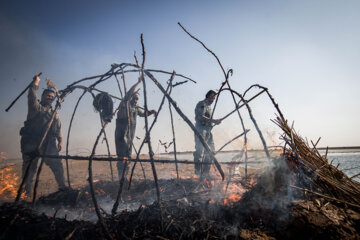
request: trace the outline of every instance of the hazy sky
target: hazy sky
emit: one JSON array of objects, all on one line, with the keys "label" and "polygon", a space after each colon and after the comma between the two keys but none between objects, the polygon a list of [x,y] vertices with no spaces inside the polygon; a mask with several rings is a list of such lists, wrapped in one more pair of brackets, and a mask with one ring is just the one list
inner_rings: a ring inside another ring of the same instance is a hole
[{"label": "hazy sky", "polygon": [[[254,83],[268,87],[286,117],[303,137],[315,141],[322,136],[319,146],[360,146],[359,130],[360,116],[359,100],[360,78],[360,1],[190,1],[37,1],[4,1],[0,2],[0,77],[2,86],[0,91],[0,127],[1,131],[0,150],[10,157],[20,157],[19,131],[26,117],[26,94],[6,114],[5,109],[11,102],[28,84],[36,73],[43,72],[41,88],[45,87],[45,77],[50,77],[60,90],[69,84],[84,77],[105,73],[112,63],[133,62],[134,49],[141,60],[140,34],[143,33],[146,50],[146,67],[176,72],[191,77],[198,84],[188,83],[174,89],[173,96],[179,106],[190,119],[194,121],[194,108],[197,102],[203,99],[208,89],[219,89],[223,77],[222,72],[215,59],[198,43],[185,34],[176,23],[181,22],[189,31],[200,39],[217,54],[226,70],[233,69],[234,73],[230,80],[233,88],[241,93]],[[93,110],[91,97],[87,96],[81,103],[79,111],[75,118],[70,140],[72,154],[88,154],[100,129],[99,117]],[[275,118],[275,110],[266,96],[262,95],[250,104],[254,115],[267,139],[268,145],[278,144],[280,131],[270,120]],[[213,129],[217,149],[229,139],[241,133],[239,118],[235,115]],[[152,134],[154,152],[164,151],[158,144],[159,138],[164,142],[172,139],[167,103]],[[178,144],[179,151],[193,150],[193,134],[175,113]],[[81,90],[73,93],[66,99],[60,112],[65,140],[71,114]],[[232,110],[234,105],[229,95],[224,94],[219,101],[215,117],[221,117]],[[247,128],[251,129],[249,148],[260,148],[259,139],[245,109],[241,109]],[[156,108],[161,99],[161,94],[148,79],[150,108]],[[109,80],[98,87],[119,96],[115,80]],[[114,152],[114,120],[107,129],[112,154]],[[139,118],[136,135],[142,137],[144,133],[142,119]],[[160,82],[165,86],[168,75],[156,74]],[[128,86],[136,81],[137,74],[127,76]],[[227,149],[236,149],[242,146],[240,140]],[[101,143],[98,153],[105,153],[105,144]],[[249,96],[254,95],[258,91],[252,91]]]}]

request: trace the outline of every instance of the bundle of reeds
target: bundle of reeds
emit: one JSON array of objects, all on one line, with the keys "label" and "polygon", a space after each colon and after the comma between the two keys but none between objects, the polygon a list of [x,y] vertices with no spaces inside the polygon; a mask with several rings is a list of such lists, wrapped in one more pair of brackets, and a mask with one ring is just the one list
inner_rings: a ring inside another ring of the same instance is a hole
[{"label": "bundle of reeds", "polygon": [[289,126],[287,121],[283,118],[277,117],[277,119],[272,121],[279,126],[284,132],[281,138],[285,141],[284,151],[296,156],[296,158],[287,158],[288,161],[292,161],[292,165],[297,164],[299,168],[292,168],[295,169],[304,169],[304,170],[312,173],[311,183],[317,191],[321,191],[321,193],[294,186],[295,188],[302,189],[338,202],[341,202],[360,209],[360,183],[350,178],[334,166],[329,163],[327,157],[327,150],[323,157],[316,148],[317,143],[314,144],[311,140],[312,148],[308,143],[304,141],[302,137],[297,134],[293,128]]}]

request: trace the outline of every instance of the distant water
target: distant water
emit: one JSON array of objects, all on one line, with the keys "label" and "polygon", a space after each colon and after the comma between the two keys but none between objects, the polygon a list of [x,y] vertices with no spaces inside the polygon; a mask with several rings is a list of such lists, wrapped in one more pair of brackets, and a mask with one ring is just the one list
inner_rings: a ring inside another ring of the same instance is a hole
[{"label": "distant water", "polygon": [[[355,175],[360,173],[360,152],[335,152],[333,153],[329,153],[328,156],[329,161],[332,162],[332,165],[337,166],[339,170],[342,170],[346,175],[350,177],[355,176]],[[352,178],[355,180],[359,182],[360,182],[360,176],[356,176],[358,177]]]},{"label": "distant water", "polygon": [[[360,151],[348,150],[337,150],[335,151],[329,151],[327,156],[332,165],[337,166],[339,170],[342,170],[347,176],[351,177],[355,175],[360,173]],[[260,169],[266,167],[268,161],[264,152],[260,151],[248,151],[248,168],[253,169]],[[234,160],[237,161],[242,161],[241,165],[244,166],[244,156],[239,160],[239,152],[236,153],[232,152],[221,152],[216,155],[219,162],[230,162]],[[193,153],[186,153],[184,154],[178,154],[177,156],[178,160],[186,160],[193,161]],[[158,156],[173,159],[173,154],[162,154]],[[360,182],[360,175],[352,179]],[[278,156],[278,153],[272,151],[271,156]],[[320,154],[324,155],[326,151],[320,151]]]}]

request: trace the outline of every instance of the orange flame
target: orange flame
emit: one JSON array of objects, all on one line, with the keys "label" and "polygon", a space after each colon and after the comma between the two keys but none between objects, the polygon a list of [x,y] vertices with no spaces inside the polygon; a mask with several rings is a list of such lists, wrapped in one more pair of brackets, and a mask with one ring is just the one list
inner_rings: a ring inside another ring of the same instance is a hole
[{"label": "orange flame", "polygon": [[254,187],[256,184],[254,180],[254,178],[252,175],[249,183],[249,187]]},{"label": "orange flame", "polygon": [[[1,198],[7,199],[8,198],[15,198],[17,194],[18,188],[18,183],[19,177],[12,167],[6,167],[0,170],[0,194]],[[25,195],[24,193],[20,198],[24,199]]]},{"label": "orange flame", "polygon": [[95,192],[96,194],[101,195],[106,195],[105,191],[102,189],[96,189]]},{"label": "orange flame", "polygon": [[231,195],[230,193],[226,199],[224,199],[224,205],[230,205],[240,200],[242,196],[236,193],[231,193]]},{"label": "orange flame", "polygon": [[252,185],[254,183],[254,179],[252,175],[250,181],[250,185]]}]

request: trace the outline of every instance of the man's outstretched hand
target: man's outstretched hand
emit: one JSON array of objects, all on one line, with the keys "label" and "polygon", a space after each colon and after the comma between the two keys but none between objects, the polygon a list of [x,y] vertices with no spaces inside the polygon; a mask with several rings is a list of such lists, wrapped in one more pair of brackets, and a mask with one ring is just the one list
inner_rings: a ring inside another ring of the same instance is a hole
[{"label": "man's outstretched hand", "polygon": [[150,115],[153,114],[156,116],[157,115],[157,111],[155,110],[151,110],[149,111]]},{"label": "man's outstretched hand", "polygon": [[212,120],[215,125],[217,125],[221,123],[221,119],[214,119]]},{"label": "man's outstretched hand", "polygon": [[40,78],[40,76],[39,75],[35,75],[33,78],[33,81],[35,86],[39,86]]}]

